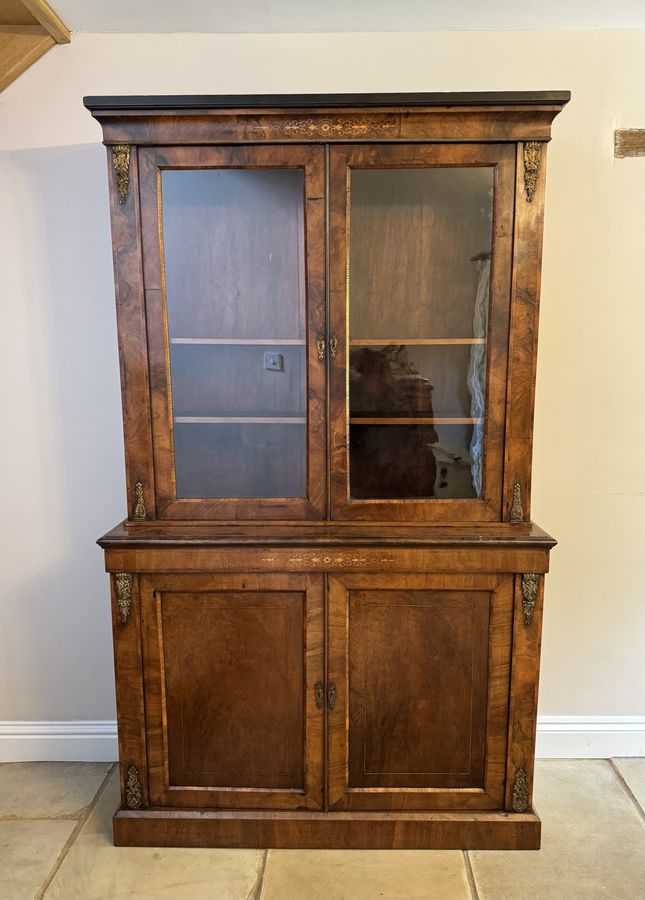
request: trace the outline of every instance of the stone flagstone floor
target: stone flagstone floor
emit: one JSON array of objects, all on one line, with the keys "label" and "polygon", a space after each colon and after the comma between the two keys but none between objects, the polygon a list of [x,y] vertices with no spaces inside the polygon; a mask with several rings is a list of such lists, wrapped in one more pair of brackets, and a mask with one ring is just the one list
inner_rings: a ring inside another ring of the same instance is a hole
[{"label": "stone flagstone floor", "polygon": [[540,900],[645,900],[645,759],[539,761],[536,776],[536,806],[543,820],[543,849],[537,852],[383,851],[284,851],[115,848],[111,842],[111,817],[119,802],[115,765],[95,763],[0,763],[0,900],[222,900]]}]

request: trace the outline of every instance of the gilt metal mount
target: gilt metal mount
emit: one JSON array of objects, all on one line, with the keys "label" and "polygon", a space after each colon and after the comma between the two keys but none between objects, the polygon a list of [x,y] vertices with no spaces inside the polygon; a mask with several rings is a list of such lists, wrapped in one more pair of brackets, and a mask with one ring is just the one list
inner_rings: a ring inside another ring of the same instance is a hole
[{"label": "gilt metal mount", "polygon": [[316,707],[320,709],[323,707],[324,697],[324,688],[322,682],[316,682],[314,689],[314,694]]},{"label": "gilt metal mount", "polygon": [[514,484],[513,488],[511,509],[510,510],[510,522],[521,522],[524,518],[524,514],[522,504],[521,486],[519,482]]},{"label": "gilt metal mount", "polygon": [[531,624],[533,619],[539,584],[539,575],[535,573],[527,573],[522,575],[521,580],[522,600],[524,624],[527,626]]},{"label": "gilt metal mount", "polygon": [[113,145],[111,149],[113,165],[115,171],[119,201],[121,204],[125,204],[127,197],[129,187],[130,175],[130,145]]},{"label": "gilt metal mount", "polygon": [[139,773],[138,769],[131,763],[126,770],[125,794],[126,806],[130,809],[134,810],[139,809],[143,806],[143,795]]},{"label": "gilt metal mount", "polygon": [[119,610],[121,623],[126,624],[130,616],[132,597],[132,575],[128,573],[115,573],[115,580],[117,600]]},{"label": "gilt metal mount", "polygon": [[528,808],[528,781],[526,773],[522,767],[516,770],[512,794],[512,808],[514,812],[525,812]]},{"label": "gilt metal mount", "polygon": [[140,481],[135,482],[135,506],[133,514],[133,519],[146,519],[147,515],[143,485]]},{"label": "gilt metal mount", "polygon": [[330,683],[327,688],[327,694],[328,708],[333,711],[336,701],[336,687],[334,683]]},{"label": "gilt metal mount", "polygon": [[542,146],[540,142],[528,142],[524,144],[523,158],[524,162],[524,183],[526,198],[527,202],[532,202],[536,190],[540,166],[541,150]]}]

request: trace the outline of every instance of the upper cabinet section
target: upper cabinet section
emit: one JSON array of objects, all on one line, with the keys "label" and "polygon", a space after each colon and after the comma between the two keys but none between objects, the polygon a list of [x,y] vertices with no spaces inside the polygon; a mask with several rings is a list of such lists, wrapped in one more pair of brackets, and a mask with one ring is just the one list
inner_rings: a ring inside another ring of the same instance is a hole
[{"label": "upper cabinet section", "polygon": [[336,520],[459,523],[523,521],[529,517],[534,374],[546,147],[553,118],[569,98],[566,92],[524,94],[430,94],[293,97],[86,98],[86,105],[101,123],[108,152],[130,518],[189,521]]}]

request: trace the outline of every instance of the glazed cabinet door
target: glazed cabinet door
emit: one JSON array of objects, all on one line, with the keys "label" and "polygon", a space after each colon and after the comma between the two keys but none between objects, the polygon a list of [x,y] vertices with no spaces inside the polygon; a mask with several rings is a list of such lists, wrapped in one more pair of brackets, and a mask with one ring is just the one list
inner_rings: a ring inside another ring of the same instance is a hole
[{"label": "glazed cabinet door", "polygon": [[330,234],[329,259],[330,332],[335,355],[331,362],[331,489],[333,518],[392,521],[480,522],[501,520],[515,176],[515,149],[513,144],[431,144],[423,145],[334,145],[330,150],[329,198]]},{"label": "glazed cabinet door", "polygon": [[320,147],[294,146],[178,147],[140,148],[139,153],[140,193],[157,519],[316,519],[326,515],[326,362],[319,349],[325,330],[324,286],[325,236],[324,150]]},{"label": "glazed cabinet door", "polygon": [[385,575],[351,574],[329,576],[329,639],[328,678],[334,702],[328,712],[328,805],[333,810],[480,810],[504,808],[504,797],[513,603],[513,575]]},{"label": "glazed cabinet door", "polygon": [[323,705],[320,698],[323,679],[323,609],[322,576],[266,575],[154,575],[141,577],[141,593],[144,681],[149,801],[151,806],[270,809],[321,809],[323,796]]}]

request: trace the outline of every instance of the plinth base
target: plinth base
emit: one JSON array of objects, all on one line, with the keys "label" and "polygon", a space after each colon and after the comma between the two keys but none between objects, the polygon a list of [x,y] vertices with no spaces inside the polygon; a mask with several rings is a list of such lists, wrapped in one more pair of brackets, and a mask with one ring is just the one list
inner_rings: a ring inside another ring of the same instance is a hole
[{"label": "plinth base", "polygon": [[147,809],[138,811],[118,810],[113,819],[115,845],[121,846],[142,846],[318,849],[540,849],[541,821],[533,810],[523,813],[489,812],[385,813],[336,813],[170,810]]}]

